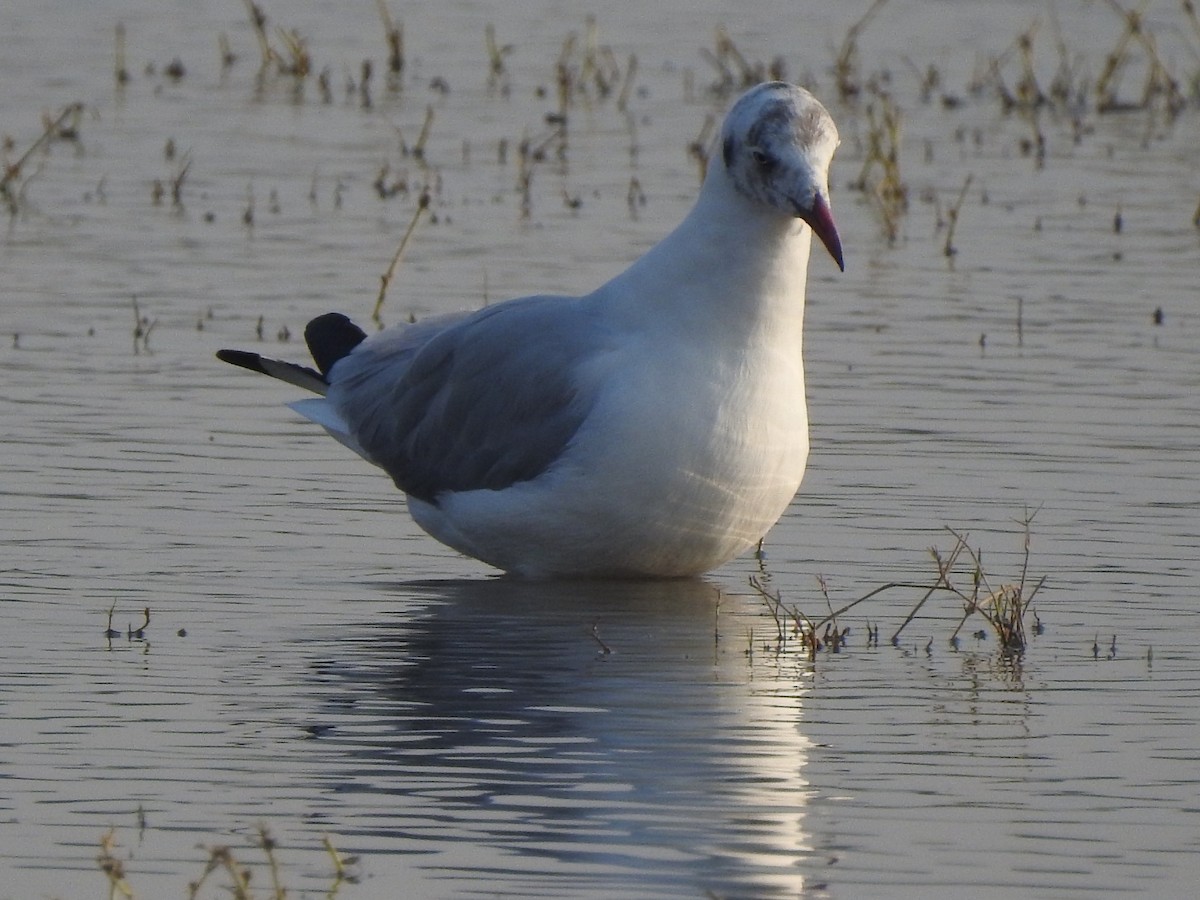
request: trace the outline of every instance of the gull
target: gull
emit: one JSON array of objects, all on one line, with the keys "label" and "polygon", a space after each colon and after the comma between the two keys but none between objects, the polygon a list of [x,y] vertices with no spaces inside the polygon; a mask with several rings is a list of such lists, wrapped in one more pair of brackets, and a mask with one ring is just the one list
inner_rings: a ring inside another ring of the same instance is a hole
[{"label": "gull", "polygon": [[733,104],[721,125],[695,206],[675,229],[623,272],[584,297],[532,296],[367,335],[342,314],[328,313],[309,322],[305,335],[316,369],[237,350],[221,350],[219,359],[284,380],[321,396],[288,405],[391,476],[418,526],[449,547],[515,575],[536,578],[690,577],[706,573],[759,543],[792,502],[804,474],[809,446],[801,332],[812,234],[816,235],[843,271],[842,245],[831,213],[827,174],[839,137],[831,116],[811,92],[776,81],[754,86]]}]

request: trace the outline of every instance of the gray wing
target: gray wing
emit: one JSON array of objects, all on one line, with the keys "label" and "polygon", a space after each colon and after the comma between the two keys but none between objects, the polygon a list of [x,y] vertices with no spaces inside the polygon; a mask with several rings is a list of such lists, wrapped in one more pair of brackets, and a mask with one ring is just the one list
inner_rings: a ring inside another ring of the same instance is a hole
[{"label": "gray wing", "polygon": [[442,492],[502,488],[537,477],[558,459],[588,413],[592,400],[577,378],[579,362],[604,348],[605,332],[578,298],[531,297],[498,305],[446,324],[433,323],[368,339],[332,369],[330,397],[369,458],[386,470],[403,492],[433,503]]}]

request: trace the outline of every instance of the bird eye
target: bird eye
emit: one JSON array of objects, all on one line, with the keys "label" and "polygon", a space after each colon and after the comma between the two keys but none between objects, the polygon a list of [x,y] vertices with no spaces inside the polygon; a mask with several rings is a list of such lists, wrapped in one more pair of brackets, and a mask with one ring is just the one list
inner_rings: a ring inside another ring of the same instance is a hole
[{"label": "bird eye", "polygon": [[752,152],[752,158],[757,165],[763,169],[770,169],[774,167],[776,163],[775,158],[759,148],[755,148]]}]

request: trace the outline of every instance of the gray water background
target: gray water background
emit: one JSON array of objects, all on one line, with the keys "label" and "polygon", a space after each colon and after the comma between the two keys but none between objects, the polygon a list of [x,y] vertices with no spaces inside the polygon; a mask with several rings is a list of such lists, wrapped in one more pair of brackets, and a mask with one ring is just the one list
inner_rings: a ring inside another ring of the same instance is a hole
[{"label": "gray water background", "polygon": [[[374,4],[265,4],[272,27],[296,28],[334,87],[327,105],[310,76],[299,96],[286,76],[257,81],[258,48],[240,2],[8,2],[0,29],[0,123],[10,163],[65,104],[83,102],[77,141],[57,141],[27,164],[32,177],[0,241],[0,406],[4,423],[0,531],[0,897],[95,896],[108,890],[94,860],[110,827],[138,896],[181,896],[219,843],[257,864],[253,828],[270,827],[294,896],[325,896],[332,879],[321,836],[361,859],[339,898],[410,896],[1192,896],[1200,867],[1197,597],[1200,492],[1197,477],[1200,144],[1195,100],[1172,124],[1158,110],[1097,115],[1093,96],[1072,117],[1044,109],[1045,165],[1021,151],[1033,127],[976,84],[996,59],[1010,87],[1022,72],[1014,40],[1036,21],[1035,66],[1044,85],[1057,70],[1056,23],[1080,84],[1098,76],[1124,25],[1105,4],[895,0],[862,32],[862,77],[885,72],[904,121],[901,167],[912,201],[893,245],[864,195],[848,189],[867,153],[867,99],[839,101],[830,65],[864,4],[429,4],[393,10],[405,25],[407,63],[400,89],[387,89],[382,31]],[[301,360],[303,322],[331,308],[365,320],[422,184],[435,185],[435,220],[420,225],[384,307],[389,323],[541,291],[584,292],[619,271],[683,217],[698,184],[687,146],[727,101],[708,90],[718,74],[701,56],[721,24],[750,60],[781,59],[828,103],[844,136],[832,180],[848,271],[814,253],[805,341],[814,447],[804,487],[765,545],[766,561],[736,560],[696,584],[533,586],[502,581],[419,533],[386,479],[280,405],[296,393],[216,363],[216,348],[239,345]],[[847,615],[848,647],[810,659],[793,643],[781,649],[752,574],[814,617],[825,613],[818,575],[837,606],[889,581],[931,582],[930,546],[951,547],[947,525],[969,534],[996,583],[1020,576],[1024,518],[1032,511],[1030,575],[1048,579],[1035,605],[1044,629],[1021,659],[1005,658],[973,619],[954,650],[955,603],[940,598],[891,646],[887,641],[920,594],[895,590]],[[573,31],[577,67],[593,11],[598,44],[639,65],[626,117],[609,97],[572,108],[566,161],[535,165],[528,217],[522,217],[516,145],[548,134],[556,59]],[[1180,75],[1197,72],[1199,40],[1176,5],[1159,0],[1147,16],[1162,55]],[[503,85],[488,87],[486,23],[511,47]],[[971,175],[950,260],[936,224]],[[152,203],[152,182],[174,178],[190,158],[179,206]],[[414,189],[384,201],[371,186],[384,162]],[[115,24],[126,26],[129,84],[114,84]],[[346,87],[373,58],[372,108]],[[435,112],[423,163],[407,156],[431,104]],[[933,63],[943,80],[926,105],[916,75]],[[135,354],[133,297],[154,328]],[[1136,100],[1144,71],[1135,52],[1121,94]],[[223,31],[239,60],[223,74],[217,46]],[[882,647],[867,647],[867,623],[880,626]],[[177,82],[163,73],[177,56],[187,71]],[[646,201],[629,207],[632,177]]]}]

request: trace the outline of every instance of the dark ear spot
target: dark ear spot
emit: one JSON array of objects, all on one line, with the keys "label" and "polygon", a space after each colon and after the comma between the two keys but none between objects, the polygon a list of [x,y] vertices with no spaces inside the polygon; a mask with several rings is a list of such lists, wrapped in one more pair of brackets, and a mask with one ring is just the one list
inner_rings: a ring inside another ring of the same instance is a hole
[{"label": "dark ear spot", "polygon": [[735,147],[735,141],[733,135],[727,135],[723,143],[722,153],[725,166],[727,169],[731,168],[732,164]]}]

